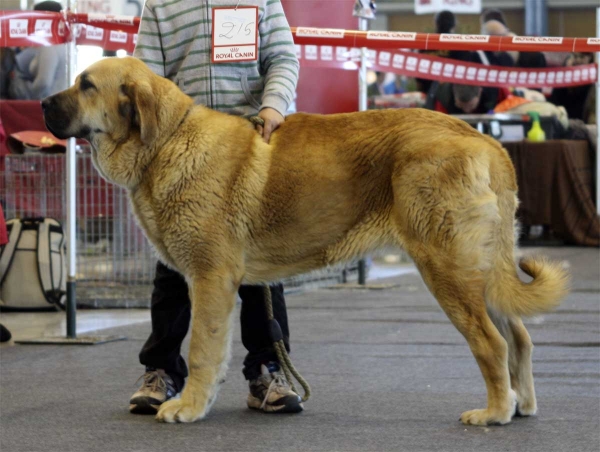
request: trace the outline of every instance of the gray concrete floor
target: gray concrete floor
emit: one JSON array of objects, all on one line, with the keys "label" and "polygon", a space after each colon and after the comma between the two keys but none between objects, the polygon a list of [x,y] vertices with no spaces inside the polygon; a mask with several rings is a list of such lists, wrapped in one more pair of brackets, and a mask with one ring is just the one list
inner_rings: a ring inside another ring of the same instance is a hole
[{"label": "gray concrete floor", "polygon": [[[536,346],[533,361],[539,409],[536,417],[515,419],[504,427],[466,427],[457,421],[462,411],[485,406],[485,387],[479,371],[462,336],[455,330],[416,274],[407,274],[386,279],[393,285],[382,290],[324,289],[290,295],[287,299],[292,335],[292,356],[297,367],[310,383],[314,394],[303,413],[296,415],[268,415],[248,410],[245,406],[247,388],[240,371],[245,351],[239,339],[239,326],[234,334],[233,356],[228,377],[208,418],[193,425],[160,425],[150,416],[129,415],[126,404],[143,369],[137,363],[137,354],[150,329],[142,315],[134,315],[130,325],[103,330],[97,334],[125,334],[129,340],[94,346],[56,346],[4,345],[0,347],[0,448],[1,452],[126,451],[192,450],[197,451],[457,451],[598,451],[600,447],[600,265],[598,249],[563,248],[523,249],[524,253],[540,252],[568,262],[574,275],[573,292],[556,312],[530,319],[526,323]],[[10,318],[2,314],[2,321],[10,325]]]}]

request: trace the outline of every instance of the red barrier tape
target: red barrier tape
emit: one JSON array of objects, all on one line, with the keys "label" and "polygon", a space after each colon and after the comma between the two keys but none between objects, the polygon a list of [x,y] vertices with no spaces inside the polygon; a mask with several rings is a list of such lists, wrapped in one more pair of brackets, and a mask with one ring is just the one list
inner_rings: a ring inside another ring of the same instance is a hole
[{"label": "red barrier tape", "polygon": [[[298,27],[292,29],[301,66],[355,70],[359,67],[360,51],[357,47],[369,47],[369,67],[378,70],[392,72],[403,75],[436,80],[486,86],[507,87],[517,86],[536,87],[555,87],[572,86],[592,83],[597,80],[598,72],[596,65],[592,65],[553,69],[513,69],[462,62],[432,56],[396,50],[402,48],[433,50],[554,51],[600,52],[600,38],[581,38],[467,35],[377,31],[360,31]],[[106,50],[125,50],[132,54],[135,47],[140,18],[136,17],[99,14],[83,14],[19,11],[0,11],[0,47],[41,46],[63,44],[69,41],[72,29],[77,44],[99,46]]]},{"label": "red barrier tape", "polygon": [[70,28],[66,21],[66,17],[62,13],[46,12],[18,11],[0,11],[0,47],[16,47],[45,46],[61,44],[67,42],[70,36],[69,32]]},{"label": "red barrier tape", "polygon": [[323,29],[303,27],[292,28],[296,44],[311,44],[352,47],[365,47],[373,49],[390,49],[404,48],[430,50],[473,50],[543,52],[543,51],[562,52],[600,52],[600,38],[574,38],[552,37],[510,36],[466,35],[378,31],[358,31],[335,29]]},{"label": "red barrier tape", "polygon": [[[569,67],[534,69],[511,68],[470,63],[418,53],[402,51],[368,50],[368,67],[377,71],[391,72],[402,75],[445,82],[497,87],[558,87],[573,86],[593,83],[598,79],[597,66],[593,64]],[[297,54],[302,67],[334,68],[352,70],[358,69],[360,62],[360,49],[341,47],[306,45],[303,49],[298,45]]]},{"label": "red barrier tape", "polygon": [[76,41],[78,45],[83,45],[98,46],[106,50],[112,50],[114,51],[124,49],[129,53],[133,53],[137,41],[138,35],[124,32],[119,30],[105,29],[88,25],[83,25],[75,24],[75,31]]},{"label": "red barrier tape", "polygon": [[69,16],[73,18],[74,23],[94,26],[109,30],[117,30],[135,35],[138,31],[140,22],[140,17],[97,14],[89,13],[91,14],[70,14]]},{"label": "red barrier tape", "polygon": [[[293,27],[292,32],[296,44],[312,45],[311,44],[352,47],[365,47],[373,49],[405,48],[431,50],[476,50],[509,51],[600,52],[600,37],[582,38],[516,36],[499,36],[425,33],[382,31],[361,31],[304,27]],[[99,14],[75,14],[66,12],[68,22],[96,27],[108,30],[116,30],[135,35],[139,27],[140,17]],[[59,18],[64,20],[63,13],[48,13],[25,11],[0,11],[2,45],[8,44],[8,39],[21,39],[35,35],[36,27],[29,23],[28,36],[24,36],[22,25],[10,25],[16,20]],[[15,46],[11,40],[10,45]]]},{"label": "red barrier tape", "polygon": [[77,45],[87,45],[98,46],[106,50],[118,50],[123,49],[132,54],[137,40],[137,30],[139,26],[139,18],[98,14],[68,14],[66,18],[62,13],[21,11],[0,11],[0,47],[18,47],[41,46],[64,44],[69,41],[72,29]]}]

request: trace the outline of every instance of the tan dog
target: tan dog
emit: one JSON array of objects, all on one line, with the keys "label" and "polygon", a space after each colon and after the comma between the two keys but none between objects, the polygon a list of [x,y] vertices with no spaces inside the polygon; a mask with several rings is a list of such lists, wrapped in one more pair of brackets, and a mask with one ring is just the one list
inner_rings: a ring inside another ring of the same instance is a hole
[{"label": "tan dog", "polygon": [[525,416],[537,412],[531,366],[532,343],[520,317],[553,309],[567,293],[568,276],[558,265],[527,257],[519,266],[535,279],[528,284],[519,281],[513,257],[517,184],[511,160],[500,145],[463,122],[446,115],[418,109],[381,111],[326,116],[303,114],[290,115],[266,145],[247,120],[197,106],[171,82],[152,73],[141,61],[130,58],[104,60],[89,67],[71,88],[42,101],[47,127],[58,137],[80,136],[92,142],[94,164],[106,179],[127,188],[139,222],[163,261],[186,276],[193,306],[189,379],[180,399],[163,403],[156,418],[168,422],[191,422],[206,416],[227,366],[235,294],[242,279],[250,283],[267,282],[361,256],[383,247],[402,247],[412,256],[431,292],[468,343],[482,371],[488,391],[488,408],[463,412],[461,419],[466,424],[508,423],[516,411]]}]

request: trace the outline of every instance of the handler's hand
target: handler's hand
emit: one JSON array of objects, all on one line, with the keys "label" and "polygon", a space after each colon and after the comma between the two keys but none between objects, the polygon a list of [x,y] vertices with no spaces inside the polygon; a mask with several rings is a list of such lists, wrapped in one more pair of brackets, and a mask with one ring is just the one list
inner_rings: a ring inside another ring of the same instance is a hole
[{"label": "handler's hand", "polygon": [[263,140],[267,143],[269,143],[271,133],[275,130],[284,122],[285,118],[278,112],[272,108],[263,108],[257,115],[264,120],[264,126],[257,125],[257,131],[263,136]]}]

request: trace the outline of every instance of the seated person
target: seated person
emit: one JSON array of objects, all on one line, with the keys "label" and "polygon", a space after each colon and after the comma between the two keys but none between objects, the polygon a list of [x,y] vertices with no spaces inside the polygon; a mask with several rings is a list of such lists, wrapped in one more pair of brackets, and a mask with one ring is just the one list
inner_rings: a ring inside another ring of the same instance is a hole
[{"label": "seated person", "polygon": [[[519,56],[515,53],[512,57],[508,52],[498,51],[500,52],[486,51],[484,52],[476,52],[479,54],[484,53],[485,57],[480,58],[481,62],[480,63],[506,67],[513,67],[515,64],[514,58]],[[492,36],[508,36],[512,34],[508,28],[502,23],[496,20],[489,20],[482,25],[482,34]],[[487,58],[487,62],[483,61]]]},{"label": "seated person", "polygon": [[[524,68],[539,69],[547,67],[547,62],[545,56],[542,52],[518,52],[518,58],[515,65],[520,68]],[[542,102],[546,100],[543,94],[541,88],[533,88],[517,87],[515,89],[516,93],[530,100],[540,101]]]},{"label": "seated person", "polygon": [[433,108],[436,111],[451,114],[487,114],[494,109],[497,104],[505,97],[502,91],[496,88],[483,88],[479,86],[444,83],[439,85],[435,95],[435,102]]},{"label": "seated person", "polygon": [[516,64],[517,67],[524,68],[547,68],[547,62],[545,56],[542,52],[519,52],[519,55]]},{"label": "seated person", "polygon": [[482,27],[486,23],[493,20],[497,21],[506,26],[507,26],[507,22],[505,17],[502,11],[497,9],[486,9],[480,17],[480,23]]},{"label": "seated person", "polygon": [[[591,91],[595,91],[595,87],[592,83],[587,85],[559,88],[554,89],[549,100],[556,105],[564,106],[567,111],[569,118],[582,120],[587,123],[590,119],[586,109],[586,103]],[[564,66],[572,66],[589,64],[594,61],[594,53],[578,52],[567,58]]]},{"label": "seated person", "polygon": [[4,48],[0,47],[0,99],[8,99],[9,81],[9,77],[14,68],[15,52],[13,48],[5,47]]},{"label": "seated person", "polygon": [[[14,58],[14,68],[9,77],[8,97],[12,99],[27,100],[39,100],[67,88],[66,57],[66,44],[61,45],[25,48],[16,54]],[[35,5],[34,10],[39,11],[45,11],[60,12],[62,8],[60,3],[53,1],[44,1]]]},{"label": "seated person", "polygon": [[377,95],[393,94],[402,93],[396,85],[395,81],[387,81],[387,73],[378,71],[376,74],[376,81],[367,87],[367,94],[369,97]]}]

